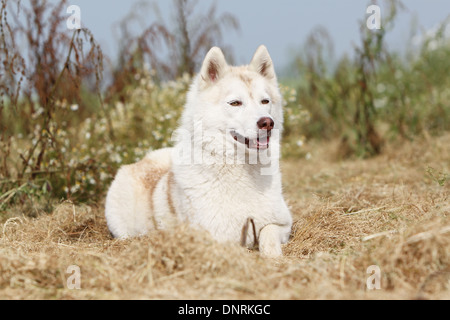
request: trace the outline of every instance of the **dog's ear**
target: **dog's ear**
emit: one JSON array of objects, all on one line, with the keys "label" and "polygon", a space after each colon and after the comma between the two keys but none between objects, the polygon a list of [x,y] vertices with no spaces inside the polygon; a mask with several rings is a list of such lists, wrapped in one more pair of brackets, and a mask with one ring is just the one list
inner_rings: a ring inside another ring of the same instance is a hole
[{"label": "dog's ear", "polygon": [[264,45],[260,45],[257,49],[249,66],[251,70],[256,72],[260,74],[266,78],[270,80],[276,81],[276,75],[272,60],[267,49]]},{"label": "dog's ear", "polygon": [[202,80],[208,84],[214,83],[218,81],[223,75],[228,65],[226,61],[223,53],[221,49],[217,47],[213,47],[207,54],[204,60],[201,70],[201,76]]}]

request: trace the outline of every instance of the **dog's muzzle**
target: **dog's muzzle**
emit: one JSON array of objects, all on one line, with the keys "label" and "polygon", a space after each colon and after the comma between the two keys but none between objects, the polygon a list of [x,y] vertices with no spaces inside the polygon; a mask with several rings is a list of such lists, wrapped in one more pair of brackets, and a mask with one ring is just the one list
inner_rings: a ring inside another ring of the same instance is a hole
[{"label": "dog's muzzle", "polygon": [[234,130],[230,131],[230,133],[235,141],[246,145],[248,149],[264,150],[269,148],[270,139],[271,135],[271,132],[274,127],[274,122],[271,118],[267,117],[262,117],[257,123],[258,129],[258,136],[251,139],[240,134]]}]

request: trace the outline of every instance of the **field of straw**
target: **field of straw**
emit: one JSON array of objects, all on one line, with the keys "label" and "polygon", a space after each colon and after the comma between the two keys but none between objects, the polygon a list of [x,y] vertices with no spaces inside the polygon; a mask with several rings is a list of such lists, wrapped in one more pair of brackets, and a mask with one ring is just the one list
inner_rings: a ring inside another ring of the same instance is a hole
[{"label": "field of straw", "polygon": [[[284,257],[276,260],[264,259],[255,251],[250,251],[234,245],[215,243],[208,234],[197,232],[184,225],[168,230],[155,232],[145,237],[124,241],[111,239],[103,215],[104,195],[92,200],[92,205],[81,205],[65,202],[56,205],[52,213],[45,213],[36,208],[13,208],[0,221],[0,298],[5,299],[450,299],[450,184],[447,178],[450,171],[450,134],[435,138],[426,137],[419,140],[387,145],[382,155],[366,160],[336,160],[336,143],[306,145],[311,155],[309,159],[293,160],[285,159],[282,164],[286,197],[291,207],[295,223],[290,242],[283,247]],[[381,273],[379,290],[368,290],[366,283],[371,274],[367,268],[376,265]],[[80,268],[80,289],[69,289],[73,270],[67,268],[74,265]]]}]

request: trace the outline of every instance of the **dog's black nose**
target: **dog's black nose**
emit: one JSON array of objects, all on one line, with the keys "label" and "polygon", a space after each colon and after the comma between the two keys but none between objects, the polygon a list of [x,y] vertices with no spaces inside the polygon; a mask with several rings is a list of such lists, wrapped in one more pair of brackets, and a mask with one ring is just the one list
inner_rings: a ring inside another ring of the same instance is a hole
[{"label": "dog's black nose", "polygon": [[257,123],[258,128],[261,130],[265,130],[269,131],[273,129],[274,127],[274,120],[269,117],[262,117]]}]

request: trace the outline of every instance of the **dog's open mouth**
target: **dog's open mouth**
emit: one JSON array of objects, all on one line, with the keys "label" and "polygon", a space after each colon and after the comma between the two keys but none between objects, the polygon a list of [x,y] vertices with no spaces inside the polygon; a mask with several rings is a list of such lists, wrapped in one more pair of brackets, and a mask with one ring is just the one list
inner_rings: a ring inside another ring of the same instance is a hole
[{"label": "dog's open mouth", "polygon": [[249,149],[263,150],[269,148],[270,137],[271,135],[270,130],[267,134],[263,135],[258,135],[258,137],[253,139],[248,138],[241,135],[235,131],[230,132],[234,140],[241,143],[246,145]]}]

